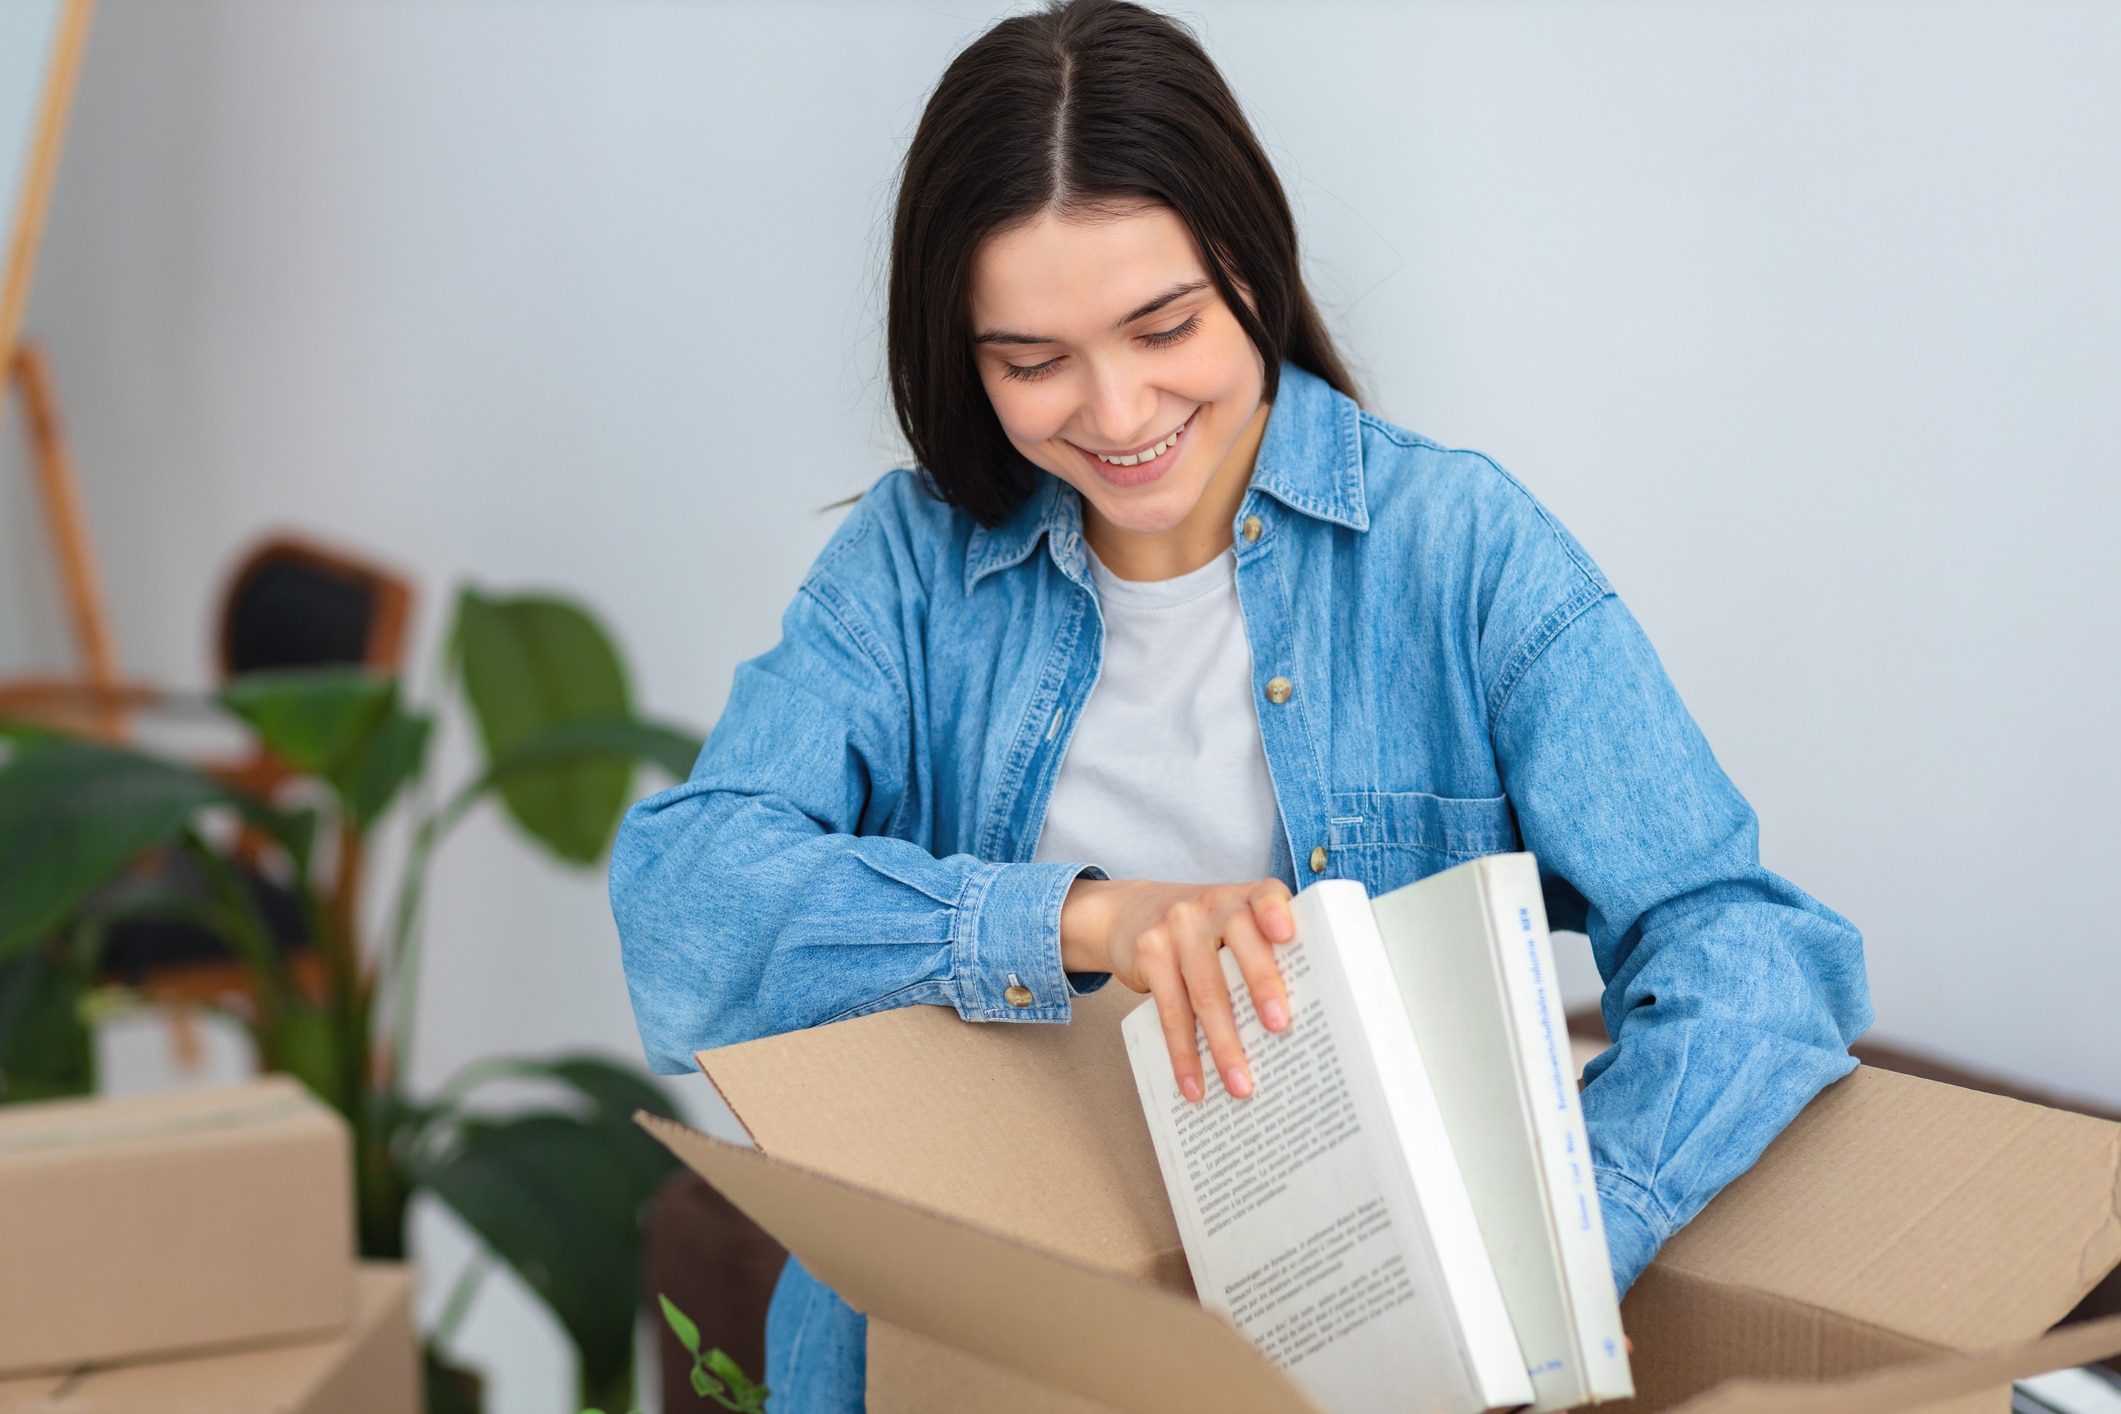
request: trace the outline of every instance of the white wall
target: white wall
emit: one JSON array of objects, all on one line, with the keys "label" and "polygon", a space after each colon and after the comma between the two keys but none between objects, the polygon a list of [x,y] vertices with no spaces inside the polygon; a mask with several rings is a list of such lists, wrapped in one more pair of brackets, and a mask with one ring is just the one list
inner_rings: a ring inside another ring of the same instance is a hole
[{"label": "white wall", "polygon": [[[1202,6],[1204,30],[1270,142],[1301,209],[1318,287],[1386,415],[1509,464],[1577,530],[1643,620],[1730,771],[1762,812],[1767,860],[1858,922],[1867,935],[1881,1035],[2121,1103],[2121,955],[2093,890],[2112,875],[2121,764],[2113,739],[2121,462],[2108,422],[2121,376],[2121,10],[2099,3],[1510,4]],[[207,614],[230,556],[267,527],[305,528],[386,555],[419,575],[430,636],[451,583],[560,587],[593,601],[621,631],[648,704],[705,726],[736,662],[771,643],[779,611],[833,521],[815,508],[861,487],[894,457],[879,395],[877,264],[893,162],[941,65],[995,7],[627,0],[104,0],[31,318],[56,360],[128,669],[180,684],[208,681]],[[418,1077],[492,1050],[635,1046],[600,881],[547,866],[486,817],[441,861]],[[34,656],[58,641],[26,542],[13,448],[0,468],[0,654]],[[520,1381],[499,1408],[558,1408]]]}]

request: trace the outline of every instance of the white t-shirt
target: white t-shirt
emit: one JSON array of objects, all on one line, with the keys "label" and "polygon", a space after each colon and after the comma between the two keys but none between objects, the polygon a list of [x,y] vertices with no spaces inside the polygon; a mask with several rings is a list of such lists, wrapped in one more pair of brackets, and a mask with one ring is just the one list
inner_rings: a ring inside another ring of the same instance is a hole
[{"label": "white t-shirt", "polygon": [[1034,857],[1038,861],[1080,861],[1098,865],[1111,877],[1198,883],[1244,882],[1269,876],[1278,816],[1252,692],[1252,663],[1238,596],[1234,551],[1226,551],[1201,569],[1168,581],[1140,582],[1118,579],[1092,554],[1089,565],[1106,629],[1101,673],[1075,728],[1061,766]]}]

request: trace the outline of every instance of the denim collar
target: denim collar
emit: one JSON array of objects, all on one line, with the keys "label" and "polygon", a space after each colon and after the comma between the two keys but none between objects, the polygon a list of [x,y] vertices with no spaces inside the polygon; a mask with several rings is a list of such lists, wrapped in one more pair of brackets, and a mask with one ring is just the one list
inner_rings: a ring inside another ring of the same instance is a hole
[{"label": "denim collar", "polygon": [[[1359,408],[1317,376],[1285,362],[1250,487],[1303,514],[1362,532],[1369,528],[1361,459]],[[975,528],[966,546],[965,585],[967,593],[987,574],[1020,563],[1032,553],[1042,536],[1064,571],[1077,567],[1082,514],[1079,494],[1054,475],[1041,474],[1038,488],[1001,526]]]}]

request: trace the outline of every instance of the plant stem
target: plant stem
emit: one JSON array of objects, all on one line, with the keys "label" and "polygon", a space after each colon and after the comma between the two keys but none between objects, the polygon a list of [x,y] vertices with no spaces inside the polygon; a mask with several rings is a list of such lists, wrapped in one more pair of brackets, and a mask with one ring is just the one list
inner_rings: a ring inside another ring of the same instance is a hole
[{"label": "plant stem", "polygon": [[457,793],[441,810],[425,817],[417,829],[405,863],[390,935],[384,953],[382,975],[393,996],[391,1031],[394,1084],[403,1084],[408,1071],[417,981],[418,942],[416,927],[427,871],[434,850],[491,785],[490,775],[482,775]]},{"label": "plant stem", "polygon": [[477,1252],[471,1257],[453,1285],[451,1293],[435,1326],[427,1338],[438,1349],[447,1346],[467,1313],[472,1301],[493,1265],[484,1252]]}]

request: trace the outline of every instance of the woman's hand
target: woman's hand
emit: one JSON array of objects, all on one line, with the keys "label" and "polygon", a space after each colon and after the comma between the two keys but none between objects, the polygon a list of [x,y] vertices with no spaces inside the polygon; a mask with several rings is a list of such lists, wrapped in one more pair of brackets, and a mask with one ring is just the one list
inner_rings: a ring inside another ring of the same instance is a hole
[{"label": "woman's hand", "polygon": [[1213,886],[1078,879],[1065,899],[1060,922],[1062,963],[1069,972],[1109,972],[1130,989],[1154,996],[1179,1089],[1190,1101],[1200,1101],[1205,1093],[1194,1030],[1197,1018],[1228,1093],[1243,1098],[1252,1093],[1252,1080],[1237,1033],[1233,1006],[1218,953],[1225,945],[1235,955],[1259,1018],[1270,1031],[1283,1031],[1290,1023],[1287,993],[1273,955],[1273,945],[1290,941],[1295,932],[1288,888],[1277,879]]}]

